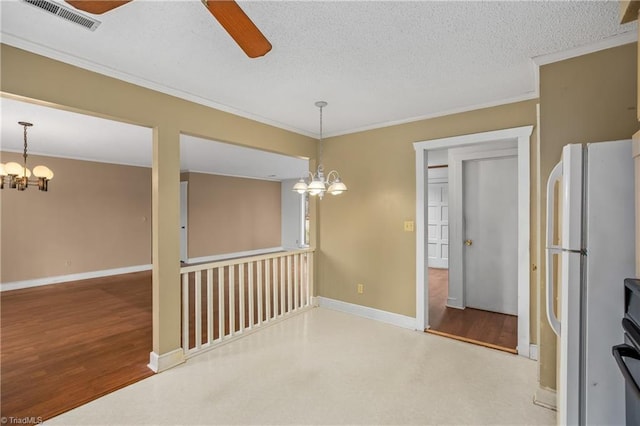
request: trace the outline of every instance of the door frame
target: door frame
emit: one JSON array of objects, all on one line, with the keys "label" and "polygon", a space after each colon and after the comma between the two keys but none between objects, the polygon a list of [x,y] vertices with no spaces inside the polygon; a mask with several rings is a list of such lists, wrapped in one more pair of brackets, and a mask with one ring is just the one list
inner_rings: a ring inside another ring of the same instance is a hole
[{"label": "door frame", "polygon": [[[188,181],[181,181],[180,184],[180,253],[180,261],[187,263],[188,261]],[[182,232],[182,226],[184,226],[184,232]]]},{"label": "door frame", "polygon": [[517,142],[518,164],[518,346],[518,355],[530,357],[530,335],[529,331],[530,315],[530,280],[529,276],[530,252],[530,140],[533,129],[533,125],[519,127],[416,142],[413,145],[416,152],[416,319],[416,330],[424,330],[429,327],[428,286],[428,264],[426,257],[428,240],[426,232],[427,216],[428,209],[425,208],[428,186],[428,151],[511,140]]}]

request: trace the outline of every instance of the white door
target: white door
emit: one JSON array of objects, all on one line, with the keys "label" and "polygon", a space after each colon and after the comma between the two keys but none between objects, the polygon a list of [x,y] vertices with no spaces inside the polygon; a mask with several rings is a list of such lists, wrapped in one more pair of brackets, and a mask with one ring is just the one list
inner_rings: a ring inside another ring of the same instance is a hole
[{"label": "white door", "polygon": [[188,260],[187,244],[188,220],[188,182],[184,181],[180,183],[180,262],[187,262]]},{"label": "white door", "polygon": [[448,214],[448,184],[445,179],[432,177],[433,173],[442,170],[444,177],[448,174],[444,167],[443,169],[429,170],[428,201],[428,228],[427,232],[428,240],[428,266],[438,268],[448,268],[448,248],[449,232],[448,228],[449,224]]},{"label": "white door", "polygon": [[466,306],[474,308],[514,315],[518,313],[517,273],[518,255],[517,237],[518,233],[517,166],[517,156],[486,158],[463,161],[463,227],[464,243],[463,250],[464,285]]}]

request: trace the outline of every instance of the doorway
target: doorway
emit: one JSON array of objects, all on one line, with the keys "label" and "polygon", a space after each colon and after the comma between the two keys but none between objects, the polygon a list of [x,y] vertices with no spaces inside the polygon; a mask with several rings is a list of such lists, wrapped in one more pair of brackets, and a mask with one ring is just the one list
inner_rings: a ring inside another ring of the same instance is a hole
[{"label": "doorway", "polygon": [[[416,150],[416,267],[416,329],[423,330],[430,328],[429,305],[429,285],[430,273],[427,259],[429,239],[429,211],[425,202],[428,198],[429,183],[427,173],[427,166],[430,153],[447,148],[471,148],[476,151],[480,147],[487,149],[492,144],[512,143],[515,148],[513,152],[517,168],[517,241],[516,246],[517,314],[520,319],[517,323],[517,353],[523,356],[529,357],[529,298],[529,232],[529,196],[530,165],[529,140],[533,126],[526,126],[517,128],[418,142],[413,145]],[[450,224],[450,246],[449,271],[453,274],[458,273],[464,277],[461,261],[455,262],[453,258],[453,251],[463,251],[464,238],[462,238],[463,229],[462,220]],[[457,198],[457,206],[462,205],[462,191],[450,190],[449,208],[453,210]],[[461,186],[462,173],[453,172],[449,176],[461,182],[448,182]],[[464,286],[456,296],[464,308]],[[463,156],[451,164],[463,169]],[[451,299],[446,303],[454,303]],[[455,208],[461,214],[462,210]]]}]

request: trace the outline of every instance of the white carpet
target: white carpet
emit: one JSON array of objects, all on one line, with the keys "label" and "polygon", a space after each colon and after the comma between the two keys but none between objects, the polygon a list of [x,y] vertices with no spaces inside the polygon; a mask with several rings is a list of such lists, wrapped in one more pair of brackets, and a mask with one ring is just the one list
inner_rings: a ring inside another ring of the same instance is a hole
[{"label": "white carpet", "polygon": [[49,425],[134,425],[291,424],[470,424],[555,424],[555,412],[533,405],[532,399],[536,386],[536,362],[517,356],[441,337],[413,331],[321,308],[316,308],[241,339],[191,359],[182,365],[127,387],[48,421]]}]

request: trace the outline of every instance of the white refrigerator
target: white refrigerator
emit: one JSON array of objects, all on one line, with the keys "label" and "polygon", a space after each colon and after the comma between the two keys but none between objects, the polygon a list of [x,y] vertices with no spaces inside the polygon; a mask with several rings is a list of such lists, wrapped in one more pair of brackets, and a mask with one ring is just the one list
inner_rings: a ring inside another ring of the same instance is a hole
[{"label": "white refrigerator", "polygon": [[564,147],[561,160],[552,171],[547,184],[547,234],[546,245],[547,285],[546,300],[548,321],[558,336],[557,391],[558,425],[625,425],[625,383],[611,354],[611,347],[624,340],[621,322],[624,312],[624,278],[633,277],[635,269],[634,175],[631,140],[583,144],[571,144]]}]

